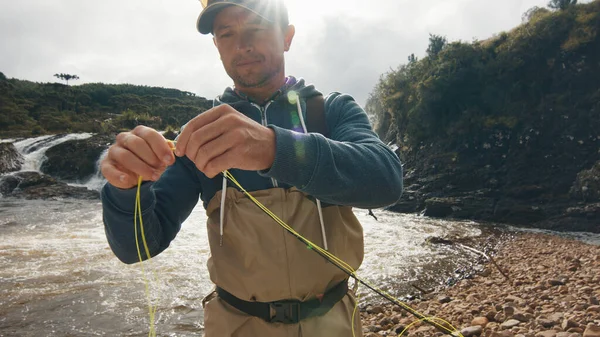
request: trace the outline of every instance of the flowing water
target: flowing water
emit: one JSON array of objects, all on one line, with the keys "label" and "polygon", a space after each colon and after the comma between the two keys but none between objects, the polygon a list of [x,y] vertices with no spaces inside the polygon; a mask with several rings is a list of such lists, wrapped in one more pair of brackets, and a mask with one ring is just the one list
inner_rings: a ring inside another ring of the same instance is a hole
[{"label": "flowing water", "polygon": [[[0,199],[0,266],[0,336],[146,336],[149,327],[144,278],[139,264],[133,265],[122,264],[112,255],[105,238],[99,202],[73,200],[51,201],[31,201],[8,199]],[[475,259],[468,252],[458,252],[423,243],[427,236],[460,237],[481,235],[481,230],[473,223],[440,221],[379,211],[377,222],[360,209],[357,214],[364,226],[366,255],[358,274],[400,296],[410,292],[410,282],[418,282],[425,278],[449,278],[460,264]],[[151,297],[158,306],[157,317],[157,330],[161,336],[200,336],[202,328],[201,298],[213,289],[205,265],[209,255],[207,238],[204,225],[206,218],[203,208],[199,205],[183,225],[180,233],[169,249],[148,263],[144,264],[149,281]],[[374,297],[368,293],[363,293],[363,302]]]},{"label": "flowing water", "polygon": [[[152,260],[143,264],[125,265],[116,259],[107,245],[102,222],[101,205],[99,201],[69,200],[32,201],[0,197],[0,336],[147,336],[149,327],[147,299],[144,280],[148,278],[150,298],[157,307],[157,332],[159,336],[201,336],[203,315],[201,299],[213,289],[205,266],[209,253],[205,226],[206,216],[201,205],[197,206],[182,226],[182,230],[167,250]],[[417,293],[413,284],[426,289],[455,280],[467,268],[480,258],[474,253],[446,246],[425,244],[427,237],[469,238],[484,242],[490,231],[474,222],[436,220],[418,216],[376,211],[377,221],[363,210],[354,210],[363,225],[365,237],[365,259],[357,274],[397,296],[405,296]],[[65,137],[40,137],[15,143],[27,161],[27,169],[39,169],[45,150]],[[360,288],[361,304],[376,302],[380,300],[365,288]],[[81,184],[97,188],[103,181],[98,175]],[[88,135],[68,135],[71,140]]]}]

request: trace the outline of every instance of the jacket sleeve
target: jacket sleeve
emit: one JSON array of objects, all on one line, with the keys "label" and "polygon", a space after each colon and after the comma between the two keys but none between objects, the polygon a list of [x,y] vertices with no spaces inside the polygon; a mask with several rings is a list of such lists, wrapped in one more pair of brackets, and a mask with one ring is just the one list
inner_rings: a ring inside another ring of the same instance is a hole
[{"label": "jacket sleeve", "polygon": [[[195,166],[186,158],[176,158],[175,163],[165,171],[159,180],[153,183],[144,181],[141,188],[141,199],[142,217],[146,241],[152,257],[166,249],[179,231],[182,224],[189,215],[197,203],[201,190]],[[116,256],[123,262],[128,264],[139,262],[138,252],[134,232],[134,210],[137,187],[126,190],[120,189],[108,183],[103,188],[101,193],[103,210],[103,220],[109,245]],[[138,237],[142,259],[147,259],[143,246],[140,230],[138,230]]]},{"label": "jacket sleeve", "polygon": [[399,199],[403,191],[402,168],[399,158],[373,132],[366,113],[350,96],[333,92],[325,101],[325,115],[331,139],[317,133],[302,134],[270,124],[276,135],[276,156],[271,169],[260,173],[294,186],[326,203],[345,205],[362,208],[375,208],[387,206],[396,203]]}]

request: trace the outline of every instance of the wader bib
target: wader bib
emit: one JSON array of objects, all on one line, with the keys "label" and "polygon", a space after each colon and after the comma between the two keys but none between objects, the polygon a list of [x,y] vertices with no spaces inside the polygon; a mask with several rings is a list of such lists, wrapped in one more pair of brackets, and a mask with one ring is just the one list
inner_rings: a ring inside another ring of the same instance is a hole
[{"label": "wader bib", "polygon": [[[325,303],[324,297],[339,290],[349,276],[308,248],[282,228],[237,189],[228,186],[225,194],[223,238],[220,234],[220,220],[221,190],[216,194],[207,207],[208,233],[211,255],[207,263],[211,280],[220,288],[241,302],[261,302],[265,303],[284,301],[315,303],[319,298]],[[254,336],[319,337],[351,337],[353,324],[356,336],[363,336],[359,311],[351,322],[356,299],[351,290],[344,289],[342,299],[332,304],[330,309],[297,322],[281,322],[282,311],[276,306],[271,306],[270,314],[272,321],[250,315],[236,308],[214,293],[205,299],[205,337],[250,337]],[[323,246],[319,217],[315,201],[304,193],[296,189],[273,188],[250,193],[257,199],[300,234],[319,246]],[[337,206],[327,206],[322,209],[329,251],[343,260],[356,270],[362,262],[364,251],[362,227],[349,207]]]}]

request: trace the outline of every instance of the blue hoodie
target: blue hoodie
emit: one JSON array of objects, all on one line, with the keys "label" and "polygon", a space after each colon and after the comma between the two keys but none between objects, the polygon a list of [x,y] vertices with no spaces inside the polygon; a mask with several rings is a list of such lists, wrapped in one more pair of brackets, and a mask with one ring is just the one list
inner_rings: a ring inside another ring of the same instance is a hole
[{"label": "blue hoodie", "polygon": [[[361,208],[378,208],[393,204],[399,200],[403,188],[401,164],[398,157],[383,143],[372,130],[367,115],[351,96],[334,92],[325,97],[325,117],[329,138],[317,133],[302,134],[296,103],[289,99],[291,93],[298,94],[303,115],[306,120],[306,99],[322,94],[311,85],[305,85],[304,80],[291,78],[293,84],[285,86],[262,106],[252,102],[229,88],[214,101],[215,105],[226,104],[256,121],[273,129],[276,136],[276,155],[272,167],[265,171],[246,171],[235,169],[229,170],[247,191],[254,191],[278,187],[285,188],[295,187],[327,204],[349,206]],[[196,168],[194,163],[186,157],[176,158],[175,163],[167,169],[158,181],[142,183],[141,202],[146,239],[153,257],[168,247],[197,203],[201,197],[205,208],[213,197],[222,187],[222,177],[209,178]],[[109,245],[117,257],[126,264],[139,261],[136,248],[133,226],[136,189],[123,190],[106,183],[102,190],[103,218]]]}]

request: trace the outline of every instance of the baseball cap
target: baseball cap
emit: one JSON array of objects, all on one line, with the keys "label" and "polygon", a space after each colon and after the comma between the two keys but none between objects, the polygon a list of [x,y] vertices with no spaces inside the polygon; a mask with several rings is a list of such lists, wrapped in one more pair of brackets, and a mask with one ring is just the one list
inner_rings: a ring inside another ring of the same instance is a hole
[{"label": "baseball cap", "polygon": [[289,21],[287,9],[282,0],[200,0],[203,9],[198,18],[197,23],[197,28],[200,33],[205,34],[212,33],[214,20],[216,16],[223,8],[234,5],[237,6],[242,7],[256,14],[266,20],[273,23],[278,23],[284,26],[289,25]]}]

